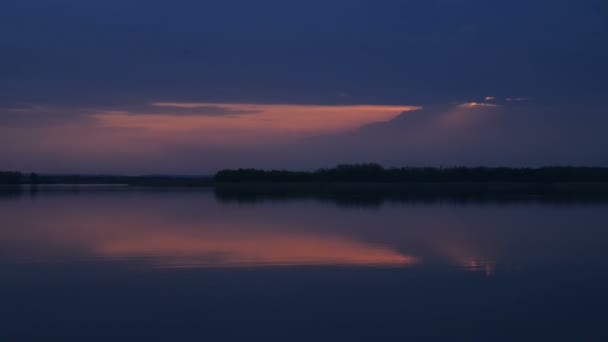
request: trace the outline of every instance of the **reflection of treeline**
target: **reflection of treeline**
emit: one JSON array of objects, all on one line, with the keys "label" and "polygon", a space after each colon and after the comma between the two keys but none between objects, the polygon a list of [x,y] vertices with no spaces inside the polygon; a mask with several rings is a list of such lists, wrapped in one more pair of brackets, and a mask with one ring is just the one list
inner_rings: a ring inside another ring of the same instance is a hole
[{"label": "reflection of treeline", "polygon": [[272,185],[264,184],[239,185],[219,184],[214,189],[215,198],[223,203],[254,204],[269,202],[276,202],[309,200],[326,202],[346,207],[379,207],[386,203],[438,204],[445,203],[468,205],[473,204],[541,203],[552,204],[596,203],[601,204],[608,203],[608,184],[595,185],[591,184],[493,184],[489,183],[465,184],[386,184],[329,184],[313,183],[304,186],[292,183]]},{"label": "reflection of treeline", "polygon": [[526,183],[387,183],[243,183],[219,183],[214,189],[215,196],[219,201],[227,203],[250,204],[262,203],[268,201],[310,200],[330,202],[342,206],[377,207],[387,203],[421,203],[434,204],[442,202],[460,204],[478,204],[532,202],[561,204],[580,203],[608,203],[608,183],[599,184],[587,183],[530,184]]},{"label": "reflection of treeline", "polygon": [[533,168],[481,167],[419,168],[415,167],[395,168],[385,168],[376,164],[356,164],[352,165],[340,165],[334,168],[317,170],[309,172],[295,171],[245,169],[223,170],[218,172],[215,177],[215,182],[365,182],[394,183],[398,182],[409,183],[448,183],[496,182],[535,183],[600,182],[608,182],[608,168],[592,167],[549,167]]}]

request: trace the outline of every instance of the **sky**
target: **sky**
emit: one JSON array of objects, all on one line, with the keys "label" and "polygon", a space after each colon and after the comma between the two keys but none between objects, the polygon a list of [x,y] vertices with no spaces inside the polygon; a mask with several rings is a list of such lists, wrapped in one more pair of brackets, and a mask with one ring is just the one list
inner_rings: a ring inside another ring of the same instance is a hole
[{"label": "sky", "polygon": [[147,0],[22,0],[0,2],[0,169],[53,173],[204,174],[231,167],[313,169],[348,162],[377,162],[387,166],[485,165],[490,166],[588,165],[608,166],[608,105],[608,3],[604,0],[516,0],[508,1],[454,0],[311,0],[305,1],[251,0]]}]

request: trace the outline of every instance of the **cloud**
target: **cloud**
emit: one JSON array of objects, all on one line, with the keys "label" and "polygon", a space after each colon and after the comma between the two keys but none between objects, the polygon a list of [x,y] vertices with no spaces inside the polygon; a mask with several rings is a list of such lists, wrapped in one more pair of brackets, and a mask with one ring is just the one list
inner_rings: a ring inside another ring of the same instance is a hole
[{"label": "cloud", "polygon": [[183,115],[206,116],[238,116],[248,114],[257,114],[262,112],[257,109],[237,108],[239,107],[229,106],[222,104],[202,104],[180,103],[171,103],[157,102],[147,106],[143,106],[140,108],[133,108],[130,112],[134,114],[141,113],[150,115],[154,114],[171,115]]},{"label": "cloud", "polygon": [[376,162],[388,166],[506,166],[591,165],[608,166],[608,159],[599,146],[605,146],[608,142],[604,132],[608,129],[608,108],[592,108],[577,105],[565,106],[554,106],[543,104],[522,103],[497,106],[469,106],[450,105],[428,106],[421,110],[407,112],[389,121],[367,125],[355,131],[328,135],[281,146],[282,150],[265,151],[265,160],[246,160],[247,165],[239,164],[237,159],[230,166],[276,168],[307,169],[333,166],[339,163]]},{"label": "cloud", "polygon": [[478,107],[498,107],[498,105],[493,103],[475,102],[467,102],[469,103],[465,103],[458,105],[461,107],[473,108]]},{"label": "cloud", "polygon": [[78,122],[87,121],[91,115],[95,114],[99,110],[91,107],[63,106],[49,105],[26,104],[18,104],[8,106],[0,107],[0,124],[7,126],[37,126],[54,125],[71,124]]},{"label": "cloud", "polygon": [[588,165],[608,165],[608,160],[600,147],[607,144],[605,133],[608,129],[608,108],[582,105],[555,105],[527,102],[492,105],[441,105],[420,107],[410,106],[337,106],[199,103],[180,102],[157,107],[169,113],[176,107],[186,107],[192,110],[213,106],[228,111],[257,111],[240,115],[192,115],[148,114],[134,110],[153,106],[143,105],[126,110],[96,111],[88,115],[88,119],[27,126],[27,135],[36,139],[24,138],[24,126],[0,125],[0,142],[5,168],[44,172],[178,173],[210,173],[225,167],[244,167],[304,169],[333,166],[339,163],[362,162],[376,162],[389,166],[489,165],[530,166],[563,164]]},{"label": "cloud", "polygon": [[529,99],[531,98],[523,97],[518,97],[514,98],[508,97],[510,98],[506,98],[505,101],[510,102],[523,102],[531,100]]},{"label": "cloud", "polygon": [[[413,106],[349,105],[336,106],[314,105],[264,104],[185,103],[159,102],[151,105],[161,110],[152,114],[145,108],[143,112],[125,111],[106,111],[93,115],[104,127],[127,128],[146,130],[153,134],[173,134],[191,132],[215,142],[232,142],[255,141],[261,137],[268,138],[276,137],[285,138],[316,134],[338,132],[357,128],[370,123],[390,120],[403,112],[422,108]],[[183,109],[190,111],[188,116],[172,114]],[[219,112],[208,116],[210,108]],[[196,115],[200,111],[201,115]]]},{"label": "cloud", "polygon": [[[158,103],[112,108],[62,108],[50,106],[32,106],[0,117],[0,144],[5,168],[44,172],[64,172],[155,173],[160,172],[195,173],[199,170],[209,170],[232,165],[247,164],[251,160],[266,160],[266,152],[291,142],[319,135],[351,131],[370,123],[391,120],[403,112],[419,109],[415,106],[392,106],[358,105],[345,106],[197,103]],[[180,110],[192,111],[185,116]],[[210,116],[210,107],[216,112]]]}]

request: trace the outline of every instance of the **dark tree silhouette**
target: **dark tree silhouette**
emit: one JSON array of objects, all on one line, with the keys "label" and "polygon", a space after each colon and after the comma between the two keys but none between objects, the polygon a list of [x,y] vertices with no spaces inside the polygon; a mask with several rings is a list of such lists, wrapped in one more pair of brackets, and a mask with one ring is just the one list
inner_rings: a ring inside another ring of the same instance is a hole
[{"label": "dark tree silhouette", "polygon": [[0,172],[0,184],[20,184],[22,181],[22,174],[19,172]]},{"label": "dark tree silhouette", "polygon": [[277,170],[270,171],[251,169],[221,170],[214,177],[215,182],[368,182],[389,183],[394,182],[417,183],[455,183],[506,182],[527,183],[608,182],[608,168],[592,167],[553,167],[531,168],[507,168],[503,167],[493,168],[482,167],[420,168],[411,167],[399,168],[384,168],[378,164],[366,163],[365,164],[339,165],[335,168],[325,169],[309,172],[300,172]]}]

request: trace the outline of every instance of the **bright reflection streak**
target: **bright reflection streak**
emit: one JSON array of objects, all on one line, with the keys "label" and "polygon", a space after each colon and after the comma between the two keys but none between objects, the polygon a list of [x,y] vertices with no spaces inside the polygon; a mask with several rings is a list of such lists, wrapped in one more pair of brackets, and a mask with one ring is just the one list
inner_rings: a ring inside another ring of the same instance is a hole
[{"label": "bright reflection streak", "polygon": [[239,266],[300,265],[387,265],[403,266],[418,262],[415,258],[402,255],[385,247],[371,245],[336,236],[294,235],[283,234],[234,236],[185,236],[166,234],[158,234],[105,242],[99,248],[97,253],[111,257],[143,257],[155,260],[158,266],[171,267]]},{"label": "bright reflection streak", "polygon": [[145,215],[125,210],[88,207],[89,211],[66,211],[65,207],[57,210],[45,210],[43,222],[32,216],[22,215],[13,216],[20,222],[8,222],[10,226],[24,225],[30,229],[0,231],[0,245],[22,246],[3,254],[18,260],[45,262],[72,260],[95,259],[142,262],[155,267],[203,267],[296,265],[406,266],[417,263],[418,259],[401,253],[395,249],[382,244],[366,242],[346,233],[329,233],[310,231],[304,227],[297,228],[295,224],[289,226],[265,221],[242,221],[224,215],[217,220],[185,220],[156,214],[153,209],[145,209]]},{"label": "bright reflection streak", "polygon": [[495,274],[496,264],[494,261],[485,259],[471,259],[464,262],[463,267],[467,270],[474,272],[483,272],[486,277],[490,277]]}]

